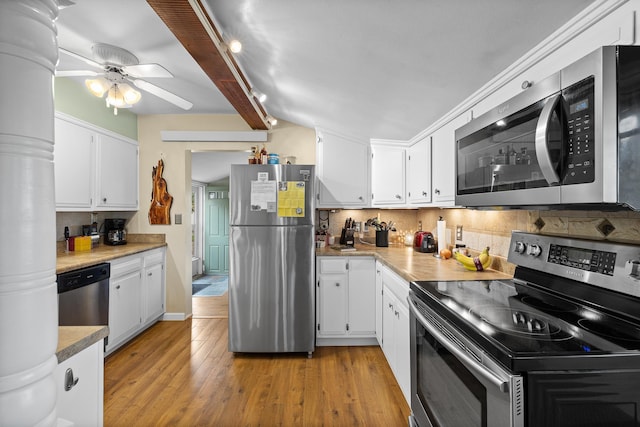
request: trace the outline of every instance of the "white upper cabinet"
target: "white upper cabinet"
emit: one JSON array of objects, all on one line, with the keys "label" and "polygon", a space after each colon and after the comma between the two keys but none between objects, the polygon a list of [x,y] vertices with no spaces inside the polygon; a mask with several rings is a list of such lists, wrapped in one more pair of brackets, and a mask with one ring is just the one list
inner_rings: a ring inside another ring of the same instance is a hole
[{"label": "white upper cabinet", "polygon": [[54,155],[55,185],[56,211],[81,211],[138,210],[138,143],[134,140],[97,127],[61,113],[56,113]]},{"label": "white upper cabinet", "polygon": [[369,146],[368,141],[363,141],[338,135],[328,131],[317,129],[317,195],[317,208],[361,208],[369,206]]},{"label": "white upper cabinet", "polygon": [[98,175],[96,196],[97,196],[96,206],[103,209],[114,210],[137,210],[138,206],[138,145],[126,140],[103,134],[98,136],[97,153],[97,171]]},{"label": "white upper cabinet", "polygon": [[87,210],[92,208],[94,182],[93,169],[93,160],[95,156],[95,131],[79,126],[74,123],[56,117],[55,124],[54,162],[55,166],[55,197],[57,210]]},{"label": "white upper cabinet", "polygon": [[411,205],[431,203],[431,172],[432,168],[431,155],[431,137],[425,137],[407,149],[407,202]]},{"label": "white upper cabinet", "polygon": [[453,206],[455,201],[456,181],[456,149],[455,130],[467,123],[471,117],[471,112],[462,114],[433,133],[431,142],[432,164],[432,201],[435,206]]},{"label": "white upper cabinet", "polygon": [[405,203],[405,161],[406,151],[404,146],[397,146],[372,143],[371,147],[372,153],[371,181],[372,197],[372,206],[400,205]]}]

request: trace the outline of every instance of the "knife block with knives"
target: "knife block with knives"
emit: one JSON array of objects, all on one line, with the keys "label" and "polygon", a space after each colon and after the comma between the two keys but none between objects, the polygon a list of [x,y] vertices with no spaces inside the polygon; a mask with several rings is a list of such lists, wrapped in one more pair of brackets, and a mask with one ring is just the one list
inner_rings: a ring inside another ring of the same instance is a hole
[{"label": "knife block with knives", "polygon": [[350,218],[346,218],[345,225],[341,232],[340,243],[342,245],[350,246],[354,246],[355,241],[354,238],[354,233],[355,229],[353,227],[355,222]]}]

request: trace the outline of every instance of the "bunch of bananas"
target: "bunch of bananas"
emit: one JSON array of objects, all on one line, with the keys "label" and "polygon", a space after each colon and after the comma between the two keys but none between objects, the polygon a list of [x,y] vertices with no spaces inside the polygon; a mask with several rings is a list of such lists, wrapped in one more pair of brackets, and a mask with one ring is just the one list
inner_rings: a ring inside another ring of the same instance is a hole
[{"label": "bunch of bananas", "polygon": [[467,269],[473,271],[481,271],[485,270],[489,268],[491,264],[491,258],[489,254],[489,247],[486,247],[479,255],[475,257],[471,257],[467,256],[460,252],[454,252],[453,257],[459,262]]}]

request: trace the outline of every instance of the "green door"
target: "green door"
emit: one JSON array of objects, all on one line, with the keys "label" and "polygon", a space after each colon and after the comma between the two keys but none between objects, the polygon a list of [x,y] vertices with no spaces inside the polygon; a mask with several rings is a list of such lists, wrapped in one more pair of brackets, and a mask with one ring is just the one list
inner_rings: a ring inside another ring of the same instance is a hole
[{"label": "green door", "polygon": [[205,205],[205,259],[204,264],[205,270],[205,274],[228,274],[229,268],[229,208],[228,191],[207,191],[208,196]]}]

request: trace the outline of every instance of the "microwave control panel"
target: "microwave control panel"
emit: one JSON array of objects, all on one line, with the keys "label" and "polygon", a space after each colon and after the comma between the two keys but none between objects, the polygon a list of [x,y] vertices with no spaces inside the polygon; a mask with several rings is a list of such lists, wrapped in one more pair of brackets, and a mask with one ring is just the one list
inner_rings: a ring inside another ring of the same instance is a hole
[{"label": "microwave control panel", "polygon": [[566,172],[564,176],[563,185],[593,182],[595,178],[594,159],[594,128],[593,124],[594,110],[594,78],[590,77],[563,90],[563,97],[566,103],[565,114],[567,114],[568,137],[566,148]]}]

